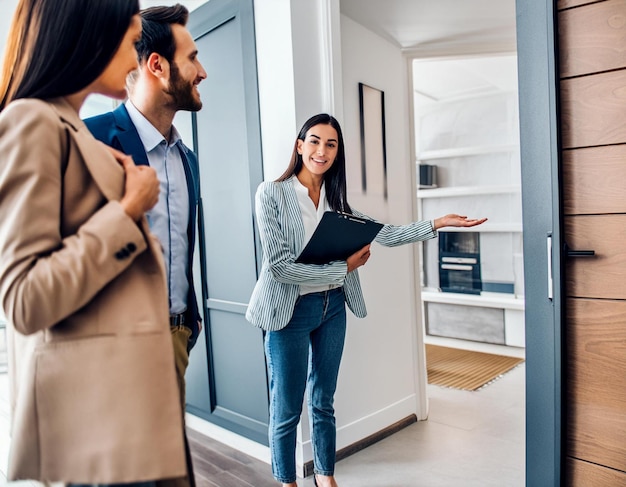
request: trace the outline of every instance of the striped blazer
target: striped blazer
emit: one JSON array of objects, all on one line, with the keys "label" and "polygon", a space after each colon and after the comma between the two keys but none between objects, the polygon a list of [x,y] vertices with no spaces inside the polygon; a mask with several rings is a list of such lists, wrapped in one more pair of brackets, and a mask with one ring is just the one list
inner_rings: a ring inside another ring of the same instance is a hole
[{"label": "striped blazer", "polygon": [[[298,298],[300,285],[336,285],[343,286],[348,307],[359,319],[365,317],[367,313],[357,270],[347,273],[347,262],[337,261],[322,265],[294,263],[304,246],[305,231],[292,177],[284,181],[261,183],[256,192],[256,216],[263,255],[261,272],[252,294],[245,318],[256,326],[268,331],[280,330],[286,326],[290,320]],[[436,237],[438,233],[434,230],[431,221],[420,221],[401,226],[384,225],[374,241],[386,246],[396,246]],[[354,210],[354,214],[361,217],[370,218]]]}]

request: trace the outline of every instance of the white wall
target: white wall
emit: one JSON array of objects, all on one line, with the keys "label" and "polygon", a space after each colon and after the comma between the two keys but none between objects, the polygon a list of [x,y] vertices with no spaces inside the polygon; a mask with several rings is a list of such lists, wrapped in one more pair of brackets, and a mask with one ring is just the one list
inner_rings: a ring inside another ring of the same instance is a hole
[{"label": "white wall", "polygon": [[[359,271],[369,314],[363,321],[349,314],[348,336],[337,396],[337,412],[340,448],[359,435],[371,434],[413,413],[423,418],[427,411],[418,411],[417,388],[425,369],[416,367],[416,353],[419,341],[417,304],[419,296],[415,283],[415,245],[387,248],[374,244],[369,262]],[[349,203],[357,209],[384,222],[402,224],[412,221],[414,213],[412,193],[415,187],[410,152],[409,119],[409,97],[407,65],[400,49],[343,15],[341,21],[344,131],[349,179]],[[388,201],[379,196],[362,194],[360,180],[360,131],[358,85],[359,81],[384,92],[387,148]]]},{"label": "white wall", "polygon": [[287,167],[299,128],[310,117],[321,112],[327,112],[340,117],[341,79],[339,32],[339,0],[293,1],[287,0],[254,0],[259,93],[263,148],[264,176],[265,180],[273,180],[282,174]]},{"label": "white wall", "polygon": [[255,11],[255,26],[259,96],[264,172],[265,180],[272,180],[281,175],[288,163],[294,140],[297,134],[292,37],[290,0],[256,0],[254,5]]},{"label": "white wall", "polygon": [[18,2],[18,0],[0,0],[0,12],[2,12],[2,15],[0,15],[0,59],[2,59],[9,30],[13,15]]}]

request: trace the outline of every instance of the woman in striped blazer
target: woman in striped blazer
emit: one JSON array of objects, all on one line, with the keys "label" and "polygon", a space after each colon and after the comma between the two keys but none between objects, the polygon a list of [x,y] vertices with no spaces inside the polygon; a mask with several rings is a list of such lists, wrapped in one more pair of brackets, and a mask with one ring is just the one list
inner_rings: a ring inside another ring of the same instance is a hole
[{"label": "woman in striped blazer", "polygon": [[[296,258],[310,238],[325,210],[339,211],[365,217],[350,207],[346,198],[345,155],[342,131],[336,119],[328,114],[319,114],[309,119],[302,128],[297,138],[288,168],[278,180],[260,184],[256,196],[256,214],[263,254],[261,273],[252,295],[246,316],[251,323],[265,330],[265,348],[270,380],[270,416],[269,435],[273,475],[285,487],[297,487],[295,459],[296,429],[300,418],[305,388],[308,382],[308,401],[314,458],[315,486],[338,487],[334,477],[336,432],[333,403],[346,329],[345,303],[357,317],[366,317],[366,309],[356,269],[365,264],[370,256],[370,245],[366,246],[343,261],[336,261],[321,265],[295,263]],[[421,221],[402,226],[384,225],[375,240],[384,246],[396,246],[436,237],[437,229],[445,226],[470,227],[483,223],[486,219],[468,219],[464,216],[452,214],[430,221]]]}]

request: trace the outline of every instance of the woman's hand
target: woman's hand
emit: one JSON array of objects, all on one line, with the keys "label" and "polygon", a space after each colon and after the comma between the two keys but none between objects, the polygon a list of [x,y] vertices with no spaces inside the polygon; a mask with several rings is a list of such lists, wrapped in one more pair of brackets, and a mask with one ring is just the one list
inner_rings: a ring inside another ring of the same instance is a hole
[{"label": "woman's hand", "polygon": [[152,208],[157,203],[159,195],[159,182],[155,170],[148,166],[137,166],[130,155],[127,155],[113,148],[107,146],[108,149],[122,166],[126,174],[124,195],[120,201],[124,210],[134,221],[138,221],[144,213]]},{"label": "woman's hand", "polygon": [[467,216],[463,216],[455,214],[449,214],[434,220],[435,231],[436,230],[443,227],[471,227],[479,225],[487,221],[487,218],[477,219],[468,219]]},{"label": "woman's hand", "polygon": [[364,247],[347,258],[346,262],[348,267],[347,272],[351,272],[366,263],[370,256],[370,243]]}]

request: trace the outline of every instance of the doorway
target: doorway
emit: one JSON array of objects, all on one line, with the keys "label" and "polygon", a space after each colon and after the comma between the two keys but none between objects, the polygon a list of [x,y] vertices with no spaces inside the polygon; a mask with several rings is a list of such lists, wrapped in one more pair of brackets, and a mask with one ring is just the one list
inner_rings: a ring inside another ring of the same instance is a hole
[{"label": "doorway", "polygon": [[[412,63],[418,214],[421,219],[432,219],[445,214],[462,212],[470,217],[489,217],[488,223],[469,229],[443,229],[439,239],[424,242],[421,268],[423,309],[427,341],[440,342],[444,339],[462,340],[464,348],[471,347],[472,342],[514,347],[515,353],[524,352],[524,301],[521,180],[519,145],[517,76],[517,58],[515,53],[493,55],[416,59]],[[456,244],[446,248],[445,242],[464,242],[471,237],[471,246]]]},{"label": "doorway", "polygon": [[[520,358],[526,358],[524,262],[519,128],[517,52],[416,58],[410,60],[411,85],[413,89],[413,125],[418,218],[431,219],[449,213],[462,213],[472,217],[489,217],[488,223],[469,231],[445,231],[436,240],[424,242],[419,271],[422,287],[422,309],[426,344]],[[454,397],[467,401],[469,397],[445,395],[435,386],[428,385],[430,417],[436,421],[447,408],[464,408]],[[511,423],[520,427],[506,430],[506,439],[524,448],[524,403],[509,411]],[[507,395],[490,398],[488,390],[493,384],[473,393],[496,406],[512,399]],[[450,286],[450,273],[464,271],[467,278]],[[517,370],[513,375],[522,381],[517,385],[525,387],[524,374]],[[441,245],[449,240],[463,244],[449,246]],[[477,442],[483,437],[477,434]]]}]

